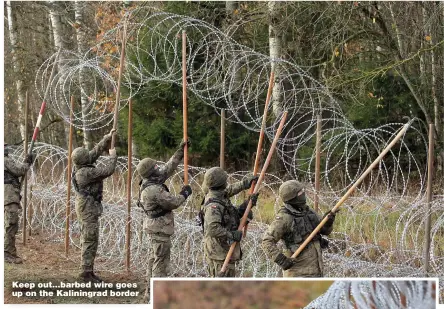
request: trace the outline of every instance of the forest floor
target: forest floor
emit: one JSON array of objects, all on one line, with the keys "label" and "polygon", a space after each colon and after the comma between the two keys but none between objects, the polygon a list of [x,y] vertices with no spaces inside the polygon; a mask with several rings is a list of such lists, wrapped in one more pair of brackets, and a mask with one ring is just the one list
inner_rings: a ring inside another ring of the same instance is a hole
[{"label": "forest floor", "polygon": [[[95,304],[99,303],[116,304],[128,304],[141,303],[144,292],[144,287],[143,278],[136,274],[124,272],[115,273],[100,271],[96,272],[106,283],[113,283],[113,288],[109,289],[101,288],[76,288],[75,291],[103,291],[108,290],[107,295],[89,297],[87,296],[57,296],[57,288],[53,288],[61,285],[61,282],[68,283],[81,282],[78,278],[80,271],[79,263],[65,257],[65,252],[63,243],[57,243],[47,239],[47,237],[36,233],[28,237],[26,246],[23,246],[20,235],[17,235],[17,250],[20,256],[24,260],[23,264],[14,264],[4,263],[4,304],[53,304],[57,303],[68,304]],[[53,287],[43,288],[44,290],[53,292],[55,296],[40,296],[40,290],[37,283],[48,284],[50,281]],[[115,288],[118,283],[128,283],[137,284],[137,288],[121,288],[119,291]],[[18,284],[23,283],[35,283],[35,288],[31,290],[27,286],[13,288],[14,281]],[[117,292],[131,291],[133,296],[111,296],[111,291]],[[71,257],[78,257],[80,260],[80,249],[71,247],[69,253]],[[38,296],[25,296],[26,291],[36,291]],[[23,292],[23,296],[19,297],[12,292],[19,292]],[[63,291],[70,290],[65,288]]]}]

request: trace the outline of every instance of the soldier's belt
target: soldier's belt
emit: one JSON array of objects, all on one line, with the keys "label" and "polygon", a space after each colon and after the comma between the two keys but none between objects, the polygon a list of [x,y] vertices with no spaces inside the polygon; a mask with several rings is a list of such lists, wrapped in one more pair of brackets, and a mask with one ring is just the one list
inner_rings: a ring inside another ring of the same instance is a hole
[{"label": "soldier's belt", "polygon": [[162,210],[161,212],[153,214],[146,211],[145,212],[150,219],[155,219],[163,216],[171,212],[170,210]]}]

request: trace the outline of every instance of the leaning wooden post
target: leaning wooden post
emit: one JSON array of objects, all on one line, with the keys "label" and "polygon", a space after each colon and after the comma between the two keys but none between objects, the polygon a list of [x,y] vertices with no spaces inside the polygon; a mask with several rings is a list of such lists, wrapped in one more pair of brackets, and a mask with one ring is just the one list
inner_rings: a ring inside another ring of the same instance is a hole
[{"label": "leaning wooden post", "polygon": [[[186,33],[184,29],[182,32],[182,78],[183,100],[183,138],[186,143],[188,138],[187,133],[187,91],[186,93],[187,86],[187,82],[186,77],[187,73],[186,68]],[[188,145],[186,144],[184,148],[184,184],[187,185],[188,183]]]},{"label": "leaning wooden post", "polygon": [[[271,96],[273,88],[274,82],[274,71],[272,71],[270,75],[269,85],[268,89],[267,94],[262,120],[260,133],[256,154],[253,172],[253,176],[256,176],[259,171],[260,157],[262,152],[263,142],[265,134],[264,135],[266,125],[266,121],[268,112],[268,107],[271,100]],[[245,237],[248,228],[248,224],[244,226],[243,233],[243,237]],[[250,195],[254,192],[255,184],[256,183],[253,183],[250,189],[249,193]]]},{"label": "leaning wooden post", "polygon": [[320,180],[320,166],[321,142],[321,125],[322,121],[321,116],[319,113],[317,116],[316,142],[316,152],[315,173],[315,192],[314,205],[314,209],[317,213],[319,209],[319,202]]},{"label": "leaning wooden post", "polygon": [[[27,216],[27,172],[23,177],[24,194],[23,195],[23,203],[22,224],[22,237],[23,245],[26,246],[26,244]],[[24,151],[25,157],[28,152],[28,122],[29,104],[29,100],[28,91],[26,91],[25,104],[24,127],[25,125],[24,147]]]},{"label": "leaning wooden post", "polygon": [[120,94],[121,82],[122,74],[124,67],[125,52],[126,40],[126,22],[124,22],[122,37],[122,42],[121,53],[119,71],[118,76],[118,80],[116,93],[116,97],[113,124],[114,134],[113,132],[112,137],[110,149],[113,149],[115,146],[116,137],[116,133],[118,121],[118,117],[120,101]]},{"label": "leaning wooden post", "polygon": [[28,232],[28,235],[31,236],[32,236],[32,225],[31,227],[32,222],[33,210],[32,197],[33,191],[32,182],[29,189],[29,202],[28,217],[28,221],[30,225]]},{"label": "leaning wooden post", "polygon": [[[286,110],[283,115],[278,128],[272,144],[268,153],[266,160],[262,169],[258,180],[254,189],[253,193],[258,193],[260,185],[264,179],[266,171],[270,163],[273,154],[280,136],[282,132],[283,128],[288,113]],[[235,241],[230,247],[229,251],[226,257],[223,265],[221,269],[221,273],[225,273],[232,255],[237,244]],[[238,230],[241,232],[247,221],[248,214],[252,207],[252,201],[250,200],[239,225]]]},{"label": "leaning wooden post", "polygon": [[130,270],[130,260],[131,228],[131,210],[132,176],[132,101],[130,98],[129,103],[128,126],[128,164],[127,187],[127,209],[126,232],[126,240],[125,244],[126,250],[126,269],[128,273]]},{"label": "leaning wooden post", "polygon": [[[399,140],[405,133],[411,124],[412,120],[407,123],[404,126],[391,142],[380,154],[375,160],[360,177],[345,194],[330,211],[334,214],[337,210],[354,191],[357,187],[365,178],[371,171],[382,159]],[[325,216],[319,224],[300,246],[293,254],[290,258],[296,258],[302,251],[307,245],[315,236],[325,224],[328,220],[330,216]]]},{"label": "leaning wooden post", "polygon": [[427,207],[427,212],[425,226],[425,232],[424,255],[424,273],[427,278],[429,270],[430,246],[431,222],[431,209],[432,195],[433,191],[432,189],[434,161],[434,133],[435,129],[434,124],[429,124],[429,141],[428,164],[428,168],[427,189],[426,194],[427,204],[426,209]]},{"label": "leaning wooden post", "polygon": [[223,170],[225,167],[225,124],[225,109],[222,109],[221,112],[221,120],[220,139],[220,166]]},{"label": "leaning wooden post", "polygon": [[69,139],[68,150],[68,156],[67,179],[67,195],[66,208],[66,212],[65,219],[66,217],[65,228],[65,255],[68,256],[69,249],[69,245],[70,231],[69,233],[70,226],[70,222],[71,206],[70,202],[71,198],[71,184],[72,162],[71,156],[72,154],[72,150],[73,128],[73,122],[74,100],[74,96],[71,96],[70,119]]}]

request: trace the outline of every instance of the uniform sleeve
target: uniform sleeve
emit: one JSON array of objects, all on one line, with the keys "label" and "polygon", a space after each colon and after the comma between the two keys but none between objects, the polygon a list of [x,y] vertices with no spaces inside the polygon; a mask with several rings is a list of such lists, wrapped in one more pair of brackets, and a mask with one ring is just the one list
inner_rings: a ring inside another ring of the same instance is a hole
[{"label": "uniform sleeve", "polygon": [[168,177],[172,176],[172,175],[182,160],[184,155],[184,151],[183,148],[179,148],[165,165],[167,176],[168,174]]},{"label": "uniform sleeve", "polygon": [[105,158],[106,161],[102,166],[89,169],[88,172],[88,180],[92,182],[93,181],[101,179],[104,179],[110,176],[114,173],[116,167],[117,161],[117,156],[112,156]]},{"label": "uniform sleeve", "polygon": [[244,181],[240,181],[230,185],[228,185],[226,189],[225,189],[227,197],[231,197],[239,193],[244,190],[248,189],[248,184],[244,183],[246,182],[244,178]]},{"label": "uniform sleeve", "polygon": [[223,214],[221,208],[214,204],[210,204],[204,207],[208,207],[205,212],[204,225],[204,229],[205,233],[210,237],[220,238],[221,237],[227,237],[229,231],[224,227],[222,225],[222,218]]},{"label": "uniform sleeve", "polygon": [[288,231],[288,226],[283,217],[277,215],[275,219],[271,224],[265,234],[262,240],[262,247],[268,257],[269,258],[274,261],[278,255],[282,251],[277,248],[277,243]]},{"label": "uniform sleeve", "polygon": [[105,151],[110,142],[112,137],[111,134],[108,134],[104,136],[100,142],[96,145],[94,147],[89,153],[89,157],[91,161],[92,162],[93,162],[99,158],[101,154]]},{"label": "uniform sleeve", "polygon": [[159,206],[166,210],[173,210],[178,208],[184,203],[185,199],[185,197],[181,195],[176,196],[166,191],[161,191],[160,193],[156,195],[156,201]]},{"label": "uniform sleeve", "polygon": [[11,158],[6,158],[5,156],[4,164],[5,168],[11,173],[15,176],[18,177],[24,176],[27,172],[30,166],[30,164],[28,163],[21,163],[13,161]]}]

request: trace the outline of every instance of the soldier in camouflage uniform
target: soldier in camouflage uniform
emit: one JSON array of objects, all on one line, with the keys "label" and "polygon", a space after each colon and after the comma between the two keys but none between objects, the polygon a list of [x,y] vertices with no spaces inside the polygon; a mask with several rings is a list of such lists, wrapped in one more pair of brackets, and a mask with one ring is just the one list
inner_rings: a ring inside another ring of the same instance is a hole
[{"label": "soldier in camouflage uniform", "polygon": [[183,186],[178,196],[172,194],[164,183],[174,172],[184,156],[184,148],[186,143],[182,142],[178,149],[166,164],[163,164],[150,158],[146,158],[140,161],[137,167],[137,170],[142,179],[140,186],[138,205],[143,209],[147,216],[145,223],[146,229],[151,242],[149,249],[147,276],[146,274],[147,286],[145,291],[144,300],[148,300],[150,289],[150,277],[164,277],[168,276],[170,260],[171,241],[170,238],[174,232],[174,215],[172,210],[179,208],[192,193],[191,187],[188,185]]},{"label": "soldier in camouflage uniform", "polygon": [[18,177],[23,177],[25,176],[33,161],[33,155],[27,155],[24,163],[15,162],[12,158],[9,157],[6,147],[4,150],[4,234],[4,260],[9,263],[19,264],[23,262],[21,258],[17,256],[17,252],[15,244],[15,238],[19,228],[19,215],[22,208],[20,204],[21,196],[20,194],[21,190],[21,183]]},{"label": "soldier in camouflage uniform", "polygon": [[[204,191],[208,191],[205,197],[203,209],[204,215],[204,252],[208,268],[209,275],[212,277],[224,276],[225,277],[235,277],[235,263],[240,260],[242,255],[240,245],[240,241],[242,237],[242,231],[237,230],[241,219],[247,207],[250,198],[254,207],[256,205],[258,194],[253,194],[243,203],[238,208],[232,205],[230,198],[242,191],[250,188],[253,182],[257,181],[258,177],[248,176],[241,181],[230,185],[227,184],[228,175],[221,167],[213,167],[206,171],[204,178]],[[233,242],[237,242],[236,246],[225,273],[220,272],[230,247]],[[248,216],[251,221],[252,217],[251,210]]]},{"label": "soldier in camouflage uniform", "polygon": [[115,170],[117,162],[116,149],[109,149],[110,157],[106,159],[100,167],[93,165],[100,156],[109,146],[114,129],[108,134],[90,151],[83,147],[79,147],[74,150],[72,154],[72,160],[74,167],[72,177],[73,186],[76,193],[76,197],[75,204],[77,217],[80,223],[81,239],[82,272],[79,277],[85,281],[101,282],[103,280],[94,274],[94,260],[95,259],[99,240],[99,218],[103,211],[102,203],[103,180],[113,174]]},{"label": "soldier in camouflage uniform", "polygon": [[[284,271],[284,277],[323,277],[323,270],[322,249],[326,248],[328,244],[327,240],[322,238],[318,233],[313,239],[295,259],[290,258],[283,254],[276,245],[279,240],[283,240],[289,257],[295,252],[303,242],[319,224],[321,219],[306,203],[305,191],[301,183],[294,180],[290,180],[282,184],[279,189],[279,194],[284,203],[262,240],[262,246],[268,257],[280,266]],[[332,228],[336,214],[329,212],[325,213],[329,218],[325,225],[320,229],[320,234],[328,235],[332,232]]]}]

